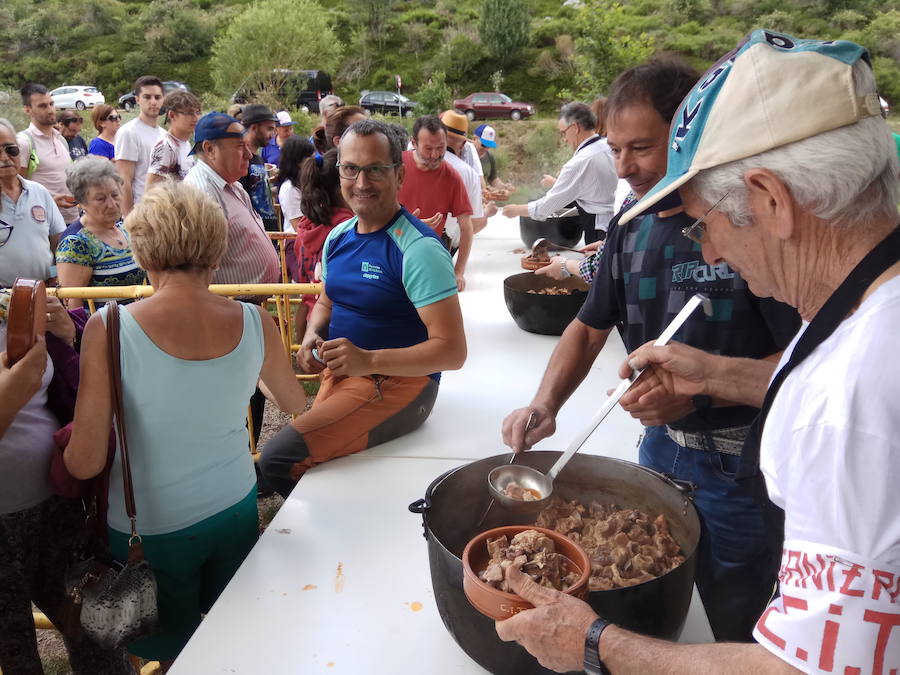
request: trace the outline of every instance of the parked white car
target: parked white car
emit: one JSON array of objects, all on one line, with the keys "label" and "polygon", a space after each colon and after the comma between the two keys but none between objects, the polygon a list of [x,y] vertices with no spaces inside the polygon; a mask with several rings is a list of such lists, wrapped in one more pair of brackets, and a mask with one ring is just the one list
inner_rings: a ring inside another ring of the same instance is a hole
[{"label": "parked white car", "polygon": [[105,103],[105,96],[95,87],[91,86],[69,85],[64,85],[55,89],[50,92],[54,105],[55,109],[63,109],[74,108],[81,110],[94,107]]}]

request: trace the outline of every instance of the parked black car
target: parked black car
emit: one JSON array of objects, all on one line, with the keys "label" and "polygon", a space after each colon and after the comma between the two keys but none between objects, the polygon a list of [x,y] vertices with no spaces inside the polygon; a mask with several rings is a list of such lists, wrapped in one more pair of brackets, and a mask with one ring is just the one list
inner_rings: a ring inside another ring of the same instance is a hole
[{"label": "parked black car", "polygon": [[296,108],[306,112],[319,113],[319,100],[333,93],[331,78],[329,74],[320,70],[299,70],[273,69],[269,74],[249,76],[230,98],[232,103],[246,103],[254,101],[259,91],[272,87],[277,88],[276,96],[287,106]]},{"label": "parked black car", "polygon": [[384,114],[395,114],[412,118],[417,102],[411,100],[404,95],[388,91],[368,91],[363,94],[359,102],[360,107],[372,112],[376,112]]},{"label": "parked black car", "polygon": [[[118,107],[123,108],[127,111],[133,110],[136,106],[136,91],[132,91],[119,97],[118,102]],[[175,81],[163,81],[164,95],[175,89],[181,89],[187,91],[191,91],[190,87],[183,82]]]}]

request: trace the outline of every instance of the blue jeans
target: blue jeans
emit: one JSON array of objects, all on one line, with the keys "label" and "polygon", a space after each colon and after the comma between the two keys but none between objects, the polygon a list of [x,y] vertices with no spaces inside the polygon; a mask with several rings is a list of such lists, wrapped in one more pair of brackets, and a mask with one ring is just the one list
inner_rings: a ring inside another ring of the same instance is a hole
[{"label": "blue jeans", "polygon": [[701,535],[698,547],[695,580],[716,641],[752,641],[752,629],[774,593],[781,556],[783,532],[771,519],[766,508],[733,480],[741,457],[717,452],[711,434],[705,438],[709,450],[699,450],[680,446],[668,436],[664,426],[646,428],[639,450],[640,463],[659,472],[692,482],[697,486],[694,503],[700,517]]}]

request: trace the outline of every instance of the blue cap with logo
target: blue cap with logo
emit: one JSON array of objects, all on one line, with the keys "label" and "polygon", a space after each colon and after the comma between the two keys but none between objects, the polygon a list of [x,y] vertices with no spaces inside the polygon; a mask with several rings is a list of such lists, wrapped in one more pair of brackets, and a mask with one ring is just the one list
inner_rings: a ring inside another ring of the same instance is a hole
[{"label": "blue cap with logo", "polygon": [[496,133],[493,127],[483,124],[477,127],[474,134],[486,148],[497,148],[496,137]]},{"label": "blue cap with logo", "polygon": [[224,138],[243,138],[243,132],[232,132],[228,131],[228,127],[235,123],[240,124],[242,123],[232,116],[219,112],[210,112],[199,119],[194,131],[194,144],[189,154],[194,154],[200,151],[203,141],[212,140],[216,140]]},{"label": "blue cap with logo", "polygon": [[704,74],[679,106],[671,125],[666,176],[620,218],[622,225],[637,216],[670,208],[678,203],[676,190],[701,171],[745,158],[854,123],[865,117],[880,115],[878,96],[874,93],[862,97],[856,96],[852,73],[853,66],[861,59],[870,62],[867,50],[854,42],[805,40],[767,30],[755,30]]}]

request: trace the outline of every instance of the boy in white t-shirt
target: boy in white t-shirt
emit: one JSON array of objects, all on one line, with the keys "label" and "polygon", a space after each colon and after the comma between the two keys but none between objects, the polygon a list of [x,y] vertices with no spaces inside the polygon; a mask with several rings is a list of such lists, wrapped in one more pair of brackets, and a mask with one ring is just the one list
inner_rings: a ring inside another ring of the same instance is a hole
[{"label": "boy in white t-shirt", "polygon": [[150,162],[146,179],[146,188],[169,177],[180,182],[194,165],[193,157],[189,154],[192,147],[190,140],[199,118],[201,105],[199,99],[189,91],[177,89],[166,95],[164,102],[169,129],[158,141],[151,151]]},{"label": "boy in white t-shirt", "polygon": [[116,136],[115,143],[115,153],[116,167],[124,181],[122,192],[122,217],[126,216],[140,199],[143,193],[152,150],[164,132],[158,125],[158,119],[164,96],[162,82],[156,76],[142,76],[135,81],[135,93],[140,112],[139,116],[121,127]]}]

